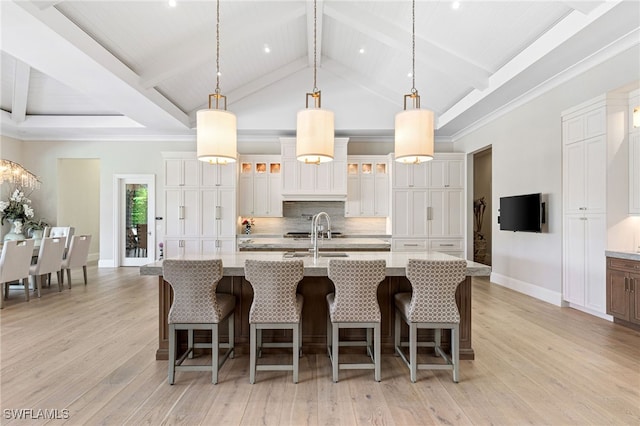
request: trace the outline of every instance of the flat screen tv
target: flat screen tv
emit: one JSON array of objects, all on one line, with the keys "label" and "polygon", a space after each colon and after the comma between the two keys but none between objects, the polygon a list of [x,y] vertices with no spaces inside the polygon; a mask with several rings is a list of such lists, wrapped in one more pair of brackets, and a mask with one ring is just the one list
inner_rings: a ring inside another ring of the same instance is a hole
[{"label": "flat screen tv", "polygon": [[544,223],[544,203],[542,203],[542,197],[540,193],[505,197],[500,198],[499,218],[500,230],[526,232],[542,232],[542,223]]}]

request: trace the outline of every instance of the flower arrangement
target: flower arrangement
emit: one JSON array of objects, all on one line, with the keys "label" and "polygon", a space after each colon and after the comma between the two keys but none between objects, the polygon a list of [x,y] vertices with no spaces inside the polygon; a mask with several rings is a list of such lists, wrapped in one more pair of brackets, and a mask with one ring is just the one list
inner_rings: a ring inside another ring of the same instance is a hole
[{"label": "flower arrangement", "polygon": [[8,201],[0,201],[0,209],[1,215],[0,224],[4,225],[5,219],[16,221],[17,219],[23,223],[34,217],[34,213],[33,209],[30,205],[31,201],[19,188],[16,188],[10,197]]},{"label": "flower arrangement", "polygon": [[251,229],[254,224],[254,218],[245,219],[241,222],[244,227],[246,235],[251,233]]}]

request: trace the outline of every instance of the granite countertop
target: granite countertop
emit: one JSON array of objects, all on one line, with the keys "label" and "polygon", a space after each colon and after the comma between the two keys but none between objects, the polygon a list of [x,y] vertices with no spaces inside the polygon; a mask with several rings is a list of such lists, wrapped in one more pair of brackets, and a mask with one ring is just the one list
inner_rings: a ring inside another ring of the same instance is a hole
[{"label": "granite countertop", "polygon": [[[239,249],[311,249],[311,238],[250,238],[248,239],[238,239],[238,245]],[[390,242],[382,239],[368,238],[345,238],[342,237],[330,239],[318,239],[318,247],[321,249],[337,250],[356,249],[382,249],[390,250]]]},{"label": "granite countertop", "polygon": [[[386,261],[386,276],[406,276],[405,268],[409,259],[459,259],[441,252],[348,252],[346,257],[319,257],[316,261],[312,256],[297,258],[304,261],[304,276],[327,276],[327,267],[330,259],[373,260],[381,259]],[[223,272],[225,276],[244,276],[244,264],[247,259],[266,260],[282,260],[286,252],[248,252],[231,252],[208,256],[187,256],[179,258],[186,259],[221,259],[223,263]],[[467,276],[489,276],[492,268],[486,265],[467,260]],[[157,276],[162,275],[162,260],[140,267],[140,274]]]},{"label": "granite countertop", "polygon": [[607,250],[606,249],[605,254],[607,257],[611,257],[623,259],[630,260],[640,261],[640,252],[624,251],[619,251]]}]

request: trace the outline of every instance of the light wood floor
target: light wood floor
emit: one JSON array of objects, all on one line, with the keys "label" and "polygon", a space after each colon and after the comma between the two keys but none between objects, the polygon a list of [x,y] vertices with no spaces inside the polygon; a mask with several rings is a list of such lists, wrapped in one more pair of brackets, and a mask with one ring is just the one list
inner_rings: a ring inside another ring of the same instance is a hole
[{"label": "light wood floor", "polygon": [[58,293],[56,284],[28,303],[16,286],[1,314],[1,424],[46,424],[46,420],[12,420],[8,410],[31,409],[35,417],[39,409],[57,410],[60,417],[68,410],[68,420],[52,420],[51,424],[186,424],[254,425],[263,424],[325,425],[388,424],[392,425],[467,424],[640,425],[640,334],[575,310],[553,306],[477,279],[473,288],[473,344],[477,360],[461,362],[461,383],[453,384],[449,371],[419,372],[417,384],[410,383],[408,371],[397,356],[385,355],[382,361],[382,382],[374,383],[372,371],[341,371],[341,382],[332,384],[329,360],[325,355],[306,355],[301,359],[300,384],[291,384],[291,372],[258,372],[256,385],[248,384],[248,355],[240,355],[223,366],[219,385],[211,385],[208,373],[178,373],[175,386],[166,384],[167,362],[154,360],[157,343],[157,278],[139,276],[136,268],[104,269],[90,267],[88,287],[82,285],[81,271],[74,271],[74,288]]}]

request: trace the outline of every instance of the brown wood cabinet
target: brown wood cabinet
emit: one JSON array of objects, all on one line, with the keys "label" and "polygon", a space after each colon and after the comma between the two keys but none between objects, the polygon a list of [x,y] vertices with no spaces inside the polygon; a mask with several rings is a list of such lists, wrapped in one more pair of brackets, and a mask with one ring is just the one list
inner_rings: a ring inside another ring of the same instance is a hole
[{"label": "brown wood cabinet", "polygon": [[614,322],[640,330],[640,262],[638,261],[609,257],[607,257],[607,286],[606,290],[607,302],[607,314],[614,316]]}]

